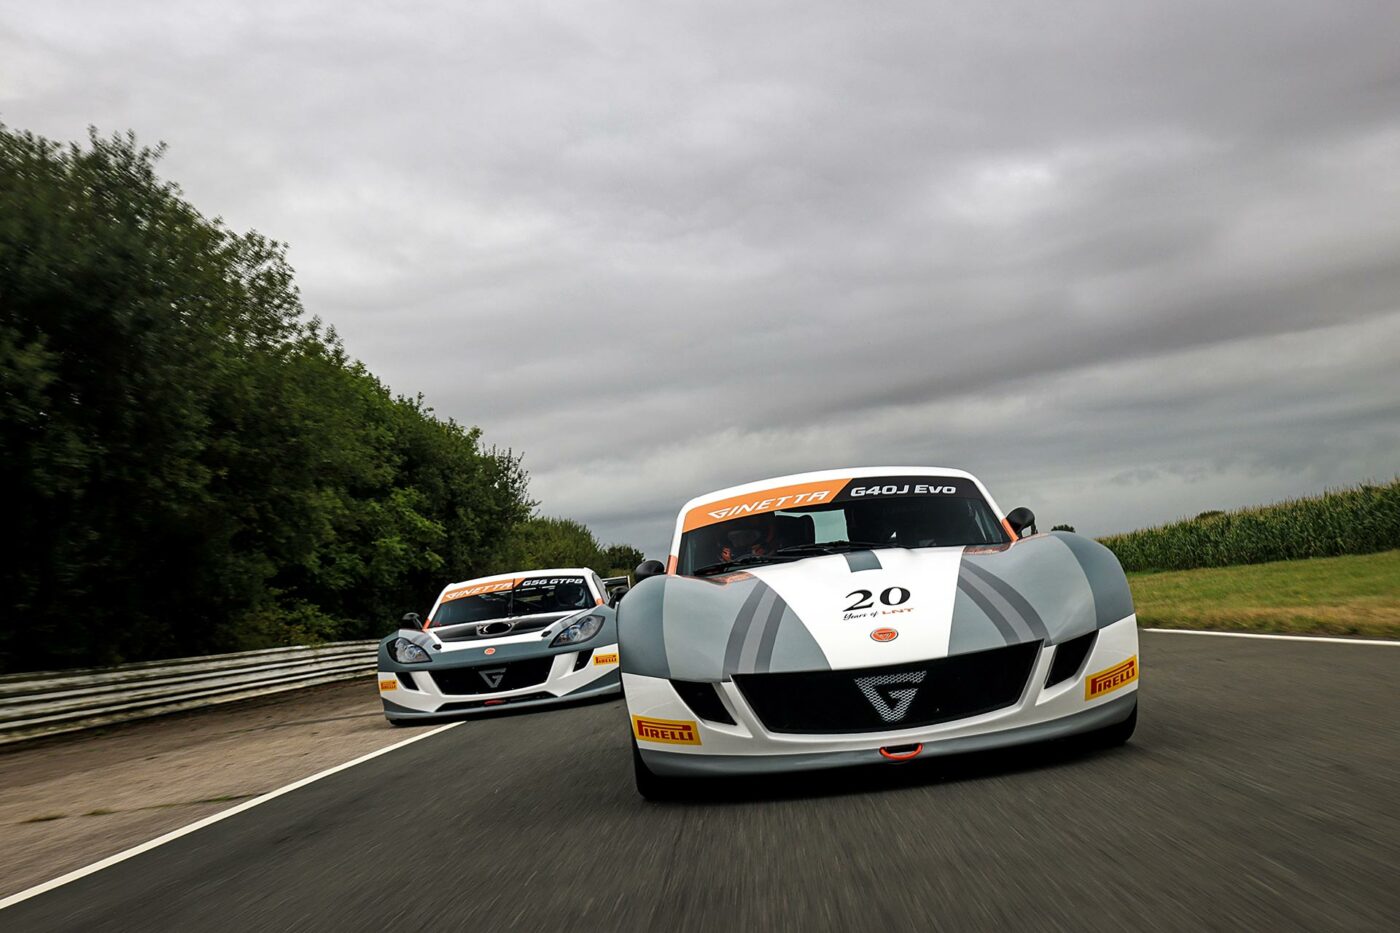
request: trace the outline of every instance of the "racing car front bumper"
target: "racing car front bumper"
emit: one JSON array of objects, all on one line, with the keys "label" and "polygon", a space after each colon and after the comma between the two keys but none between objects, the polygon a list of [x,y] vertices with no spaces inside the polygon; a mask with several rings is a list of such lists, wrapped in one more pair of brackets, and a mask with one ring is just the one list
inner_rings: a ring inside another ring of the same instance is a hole
[{"label": "racing car front bumper", "polygon": [[586,645],[571,650],[513,651],[501,647],[499,655],[486,656],[479,650],[454,658],[451,654],[422,665],[406,665],[388,662],[382,651],[377,683],[386,718],[392,721],[467,716],[503,709],[557,704],[617,693],[620,689],[617,643],[596,646]]},{"label": "racing car front bumper", "polygon": [[[1041,646],[1018,700],[993,712],[902,730],[837,734],[799,734],[770,731],[732,680],[713,685],[733,724],[704,719],[690,708],[667,679],[624,673],[623,687],[639,754],[649,770],[663,776],[731,775],[795,771],[909,760],[915,757],[961,753],[1042,741],[1097,731],[1128,719],[1137,707],[1138,641],[1135,615],[1099,630],[1092,649],[1074,677],[1046,686],[1054,655],[1054,646]],[[1105,681],[1105,672],[1121,672]]]}]

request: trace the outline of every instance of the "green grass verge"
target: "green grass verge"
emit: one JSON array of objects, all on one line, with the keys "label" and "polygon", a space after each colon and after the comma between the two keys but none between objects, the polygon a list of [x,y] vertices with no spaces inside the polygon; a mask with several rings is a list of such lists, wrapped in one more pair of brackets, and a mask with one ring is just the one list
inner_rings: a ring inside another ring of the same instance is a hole
[{"label": "green grass verge", "polygon": [[1196,570],[1128,574],[1139,622],[1144,627],[1177,628],[1400,638],[1400,549],[1371,554],[1289,561]]}]

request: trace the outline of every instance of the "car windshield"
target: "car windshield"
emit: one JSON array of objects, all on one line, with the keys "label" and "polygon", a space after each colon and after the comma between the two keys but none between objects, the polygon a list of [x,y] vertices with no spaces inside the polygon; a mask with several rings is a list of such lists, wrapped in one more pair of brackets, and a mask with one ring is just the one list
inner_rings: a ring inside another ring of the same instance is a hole
[{"label": "car windshield", "polygon": [[[1010,538],[976,485],[965,478],[917,477],[864,477],[836,484],[826,493],[787,495],[784,489],[754,493],[740,501],[686,520],[693,526],[682,535],[677,569],[680,574],[708,574],[753,565],[870,548],[912,548],[1004,544]],[[712,508],[713,504],[699,506],[698,511]]]},{"label": "car windshield", "polygon": [[492,584],[468,585],[446,592],[428,625],[436,627],[545,613],[577,611],[595,605],[597,601],[588,588],[585,578],[572,576],[530,578],[518,581],[502,581]]}]

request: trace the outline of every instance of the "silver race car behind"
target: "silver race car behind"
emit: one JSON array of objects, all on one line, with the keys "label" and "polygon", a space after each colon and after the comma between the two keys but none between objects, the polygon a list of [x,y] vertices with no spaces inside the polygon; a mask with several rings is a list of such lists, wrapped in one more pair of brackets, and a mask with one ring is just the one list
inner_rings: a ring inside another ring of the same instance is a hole
[{"label": "silver race car behind", "polygon": [[475,713],[499,707],[543,705],[614,693],[619,689],[619,657],[616,635],[615,596],[610,596],[607,582],[585,567],[501,574],[448,585],[435,601],[425,624],[414,614],[406,615],[401,629],[379,644],[379,690],[386,717],[393,723],[440,716]]}]

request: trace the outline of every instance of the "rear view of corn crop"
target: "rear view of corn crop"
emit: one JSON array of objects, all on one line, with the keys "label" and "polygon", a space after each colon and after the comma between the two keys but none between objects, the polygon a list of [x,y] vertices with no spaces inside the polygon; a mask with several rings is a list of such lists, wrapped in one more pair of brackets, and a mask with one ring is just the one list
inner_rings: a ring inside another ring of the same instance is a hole
[{"label": "rear view of corn crop", "polygon": [[1102,538],[1101,542],[1114,551],[1127,571],[1182,570],[1369,553],[1400,546],[1400,477],[1380,485],[1366,484],[1327,492],[1319,496],[1224,512],[1208,512],[1191,519]]}]

